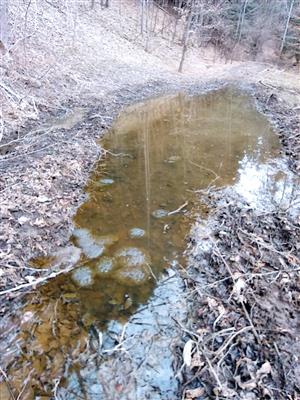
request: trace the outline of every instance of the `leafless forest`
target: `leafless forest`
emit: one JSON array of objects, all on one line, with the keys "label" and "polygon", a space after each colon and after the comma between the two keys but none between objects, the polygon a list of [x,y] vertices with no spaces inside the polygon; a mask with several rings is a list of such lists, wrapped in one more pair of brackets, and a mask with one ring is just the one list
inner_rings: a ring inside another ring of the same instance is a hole
[{"label": "leafless forest", "polygon": [[[276,1],[236,0],[230,1],[196,0],[188,1],[163,1],[157,2],[141,1],[141,33],[147,35],[156,34],[156,17],[155,8],[159,5],[169,17],[168,22],[163,23],[159,31],[163,36],[165,30],[168,30],[169,37],[183,46],[183,56],[188,46],[194,46],[200,49],[209,46],[216,48],[226,59],[244,58],[257,59],[268,52],[272,52],[274,61],[285,57],[294,59],[295,64],[299,62],[299,29],[300,25],[299,2],[295,1]],[[181,29],[177,31],[179,24]],[[182,64],[178,69],[182,70]]]},{"label": "leafless forest", "polygon": [[[140,9],[139,15],[135,16],[137,23],[137,30],[146,38],[146,42],[153,36],[159,35],[183,46],[192,46],[200,49],[212,45],[228,58],[247,58],[254,59],[268,49],[274,52],[274,62],[278,58],[294,58],[294,62],[299,63],[299,39],[300,13],[298,0],[173,0],[142,0],[134,2]],[[109,0],[51,1],[19,1],[2,0],[1,5],[1,45],[3,53],[12,51],[17,42],[24,42],[38,33],[36,24],[32,24],[32,19],[36,20],[43,15],[43,7],[48,5],[69,18],[80,18],[80,15],[96,8],[106,9],[110,7]],[[125,12],[129,2],[119,0],[119,13]]]}]

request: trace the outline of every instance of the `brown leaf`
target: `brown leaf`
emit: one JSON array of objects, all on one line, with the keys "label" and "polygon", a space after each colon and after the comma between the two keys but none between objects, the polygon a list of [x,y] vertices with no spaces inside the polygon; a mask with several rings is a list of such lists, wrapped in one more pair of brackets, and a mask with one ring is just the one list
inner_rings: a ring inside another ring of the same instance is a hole
[{"label": "brown leaf", "polygon": [[192,350],[194,342],[194,341],[190,339],[186,343],[183,350],[183,356],[184,364],[189,367],[190,367],[192,359]]},{"label": "brown leaf", "polygon": [[198,353],[196,354],[192,357],[191,366],[190,364],[191,369],[195,367],[200,367],[204,365],[204,363],[201,358],[199,354]]},{"label": "brown leaf", "polygon": [[187,390],[185,394],[185,399],[193,399],[202,396],[204,393],[204,388],[200,387],[199,388]]},{"label": "brown leaf", "polygon": [[261,376],[270,374],[272,370],[271,365],[269,361],[266,361],[260,368],[257,372],[257,377],[261,377]]}]

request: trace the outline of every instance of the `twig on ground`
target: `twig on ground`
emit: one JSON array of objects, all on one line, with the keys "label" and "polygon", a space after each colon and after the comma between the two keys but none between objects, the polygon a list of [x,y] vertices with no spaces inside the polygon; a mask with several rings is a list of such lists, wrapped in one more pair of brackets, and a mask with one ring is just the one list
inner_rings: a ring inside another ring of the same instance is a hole
[{"label": "twig on ground", "polygon": [[175,210],[172,211],[168,213],[168,216],[173,215],[180,212],[182,210],[188,205],[188,201],[187,201]]},{"label": "twig on ground", "polygon": [[210,173],[214,175],[215,176],[215,180],[220,178],[218,174],[216,172],[209,168],[203,166],[192,161],[189,161],[189,163],[193,165]]},{"label": "twig on ground", "polygon": [[[0,149],[3,148],[10,146],[13,144],[15,144],[23,141],[28,138],[28,137],[37,133],[43,132],[43,129],[38,129],[40,130],[32,131],[31,131],[25,135],[16,139],[10,141],[1,145],[0,144]],[[44,133],[40,134],[38,138],[40,139],[43,136],[53,131],[53,128],[48,128]]]},{"label": "twig on ground", "polygon": [[10,97],[13,97],[19,102],[21,99],[22,98],[9,87],[2,82],[0,82],[0,87],[5,90]]},{"label": "twig on ground", "polygon": [[223,263],[232,279],[235,284],[236,280],[236,279],[232,272],[230,267],[221,253],[215,241],[211,238],[211,239],[214,244],[214,249],[216,250],[216,254],[223,262]]},{"label": "twig on ground", "polygon": [[48,276],[35,279],[31,282],[22,284],[6,290],[0,291],[0,296],[4,295],[28,288],[39,285],[62,274],[69,272],[73,269],[73,267],[69,267],[65,269],[60,271],[54,272],[49,275]]},{"label": "twig on ground", "polygon": [[9,379],[4,370],[0,367],[0,372],[4,378],[4,380],[6,384],[11,397],[12,397],[13,400],[15,400],[16,399],[14,395],[13,390],[9,381]]},{"label": "twig on ground", "polygon": [[245,306],[244,301],[241,301],[242,306],[244,313],[246,316],[254,334],[259,344],[260,343],[261,345],[261,341],[257,332],[255,328],[252,320]]},{"label": "twig on ground", "polygon": [[103,350],[103,353],[106,354],[106,353],[111,354],[115,352],[120,351],[127,353],[128,353],[128,350],[125,348],[123,346],[124,342],[128,339],[124,339],[126,330],[128,323],[126,323],[123,327],[122,332],[120,337],[119,342],[116,346],[111,349]]},{"label": "twig on ground", "polygon": [[127,153],[114,153],[109,150],[102,148],[102,152],[103,151],[105,155],[108,154],[115,157],[127,157],[132,158],[132,155],[131,155]]},{"label": "twig on ground", "polygon": [[23,384],[23,386],[17,398],[17,400],[22,400],[22,396],[31,378],[31,376],[33,372],[33,370],[31,370],[29,374],[25,380]]}]

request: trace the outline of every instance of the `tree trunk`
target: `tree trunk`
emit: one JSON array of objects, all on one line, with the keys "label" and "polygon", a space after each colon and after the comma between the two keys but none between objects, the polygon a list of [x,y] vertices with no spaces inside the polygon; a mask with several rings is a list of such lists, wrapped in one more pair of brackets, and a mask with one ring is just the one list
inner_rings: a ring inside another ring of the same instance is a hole
[{"label": "tree trunk", "polygon": [[289,24],[291,17],[294,4],[295,0],[291,0],[289,11],[288,15],[284,32],[281,44],[280,50],[280,54],[281,56],[284,47],[288,30]]},{"label": "tree trunk", "polygon": [[178,72],[182,72],[184,60],[185,60],[186,50],[187,52],[189,38],[190,34],[190,30],[193,12],[192,9],[192,4],[190,9],[188,17],[185,30],[183,42],[183,47],[181,59],[179,67]]},{"label": "tree trunk", "polygon": [[144,9],[145,7],[144,0],[141,0],[140,6],[141,8],[141,20],[140,31],[142,36],[143,36],[144,30]]},{"label": "tree trunk", "polygon": [[6,49],[8,45],[9,32],[8,19],[8,0],[0,0],[0,41],[2,46]]},{"label": "tree trunk", "polygon": [[145,49],[148,53],[149,47],[149,0],[145,0],[145,26],[146,40]]},{"label": "tree trunk", "polygon": [[245,17],[246,10],[248,1],[249,0],[245,0],[242,12],[240,24],[239,29],[239,34],[237,42],[238,43],[240,42],[242,33],[243,25]]},{"label": "tree trunk", "polygon": [[108,8],[109,6],[109,0],[101,0],[101,8]]}]

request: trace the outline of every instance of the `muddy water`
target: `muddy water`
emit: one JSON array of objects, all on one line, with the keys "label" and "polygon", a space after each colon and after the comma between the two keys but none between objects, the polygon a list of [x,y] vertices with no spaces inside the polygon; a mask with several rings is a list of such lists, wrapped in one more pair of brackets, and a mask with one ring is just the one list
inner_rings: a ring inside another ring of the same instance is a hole
[{"label": "muddy water", "polygon": [[[211,185],[219,186],[232,185],[240,178],[242,165],[249,161],[258,166],[278,154],[278,140],[264,117],[256,111],[254,104],[247,96],[230,89],[226,89],[196,97],[180,95],[151,100],[128,109],[122,113],[101,144],[107,151],[106,157],[97,164],[86,188],[87,199],[78,210],[74,218],[74,229],[69,247],[59,251],[46,260],[46,267],[61,266],[70,262],[76,266],[73,271],[57,278],[28,297],[23,308],[12,317],[8,317],[1,323],[1,333],[8,332],[3,348],[3,366],[11,378],[11,382],[17,393],[24,389],[23,398],[52,398],[54,379],[61,386],[67,386],[70,374],[78,373],[84,361],[101,346],[101,333],[110,320],[124,322],[143,304],[147,302],[159,280],[163,271],[175,262],[185,265],[180,256],[184,248],[184,241],[191,225],[191,210],[197,208],[195,190],[206,188]],[[9,396],[7,385],[2,382],[0,389]],[[198,209],[204,216],[207,209]],[[37,264],[45,260],[35,260]]]}]

